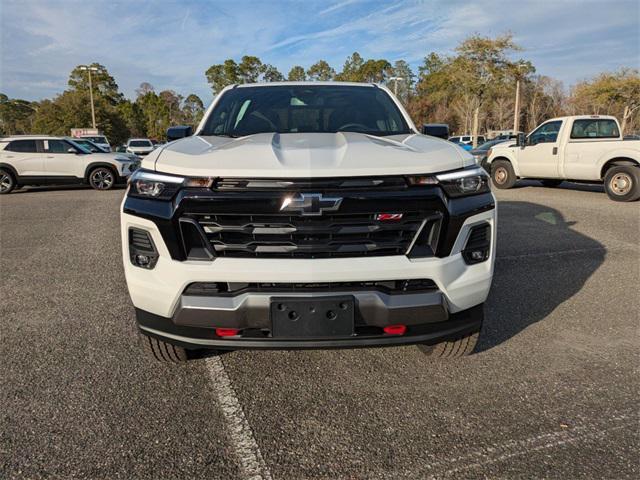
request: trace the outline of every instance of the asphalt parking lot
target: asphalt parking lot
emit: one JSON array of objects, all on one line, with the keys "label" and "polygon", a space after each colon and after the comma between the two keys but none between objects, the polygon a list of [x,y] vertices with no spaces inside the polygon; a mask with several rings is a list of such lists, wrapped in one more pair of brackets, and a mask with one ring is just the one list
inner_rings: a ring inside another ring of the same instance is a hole
[{"label": "asphalt parking lot", "polygon": [[609,202],[600,187],[566,186],[548,190],[531,181],[516,189],[499,192],[499,241],[494,284],[486,309],[485,326],[476,355],[456,361],[432,364],[414,347],[333,351],[235,352],[178,366],[158,365],[142,354],[133,335],[133,309],[127,294],[121,263],[118,210],[124,190],[98,192],[87,189],[29,189],[0,198],[0,380],[0,478],[256,478],[289,479],[324,478],[640,478],[639,352],[640,342],[640,205]]}]

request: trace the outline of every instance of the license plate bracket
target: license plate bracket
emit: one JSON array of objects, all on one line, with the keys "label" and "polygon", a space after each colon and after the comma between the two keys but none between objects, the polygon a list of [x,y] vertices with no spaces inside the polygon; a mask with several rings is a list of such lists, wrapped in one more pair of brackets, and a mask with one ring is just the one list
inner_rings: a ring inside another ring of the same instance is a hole
[{"label": "license plate bracket", "polygon": [[354,309],[355,301],[353,295],[344,296],[316,297],[312,298],[306,297],[272,297],[270,305],[270,315],[272,326],[272,336],[279,338],[299,338],[346,337],[354,334]]}]

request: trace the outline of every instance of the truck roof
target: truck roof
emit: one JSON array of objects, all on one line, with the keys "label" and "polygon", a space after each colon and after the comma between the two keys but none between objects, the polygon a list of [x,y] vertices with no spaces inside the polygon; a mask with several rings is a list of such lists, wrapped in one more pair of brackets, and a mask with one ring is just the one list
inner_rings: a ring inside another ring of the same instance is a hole
[{"label": "truck roof", "polygon": [[594,114],[592,115],[582,115],[564,116],[552,118],[547,120],[543,123],[550,121],[557,120],[580,119],[612,119],[617,121],[617,118],[615,116],[607,115],[598,115]]}]

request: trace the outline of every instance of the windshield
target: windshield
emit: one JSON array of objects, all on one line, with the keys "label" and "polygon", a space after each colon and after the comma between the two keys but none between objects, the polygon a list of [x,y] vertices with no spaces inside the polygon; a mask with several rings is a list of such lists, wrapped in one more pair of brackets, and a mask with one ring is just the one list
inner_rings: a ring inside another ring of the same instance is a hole
[{"label": "windshield", "polygon": [[129,146],[132,147],[151,147],[152,145],[151,141],[147,140],[133,140],[129,142]]},{"label": "windshield", "polygon": [[83,153],[89,154],[93,152],[86,146],[81,144],[75,140],[69,139],[65,139],[69,142],[75,147]]},{"label": "windshield", "polygon": [[74,139],[74,143],[78,144],[84,147],[92,152],[102,152],[102,150],[94,143],[88,140],[82,139],[83,140],[78,139]]},{"label": "windshield", "polygon": [[387,93],[377,87],[363,86],[332,86],[320,85],[286,86],[239,87],[225,92],[208,118],[200,135],[244,136],[259,133],[320,133],[357,132],[375,135],[391,135],[411,132],[399,110]]}]

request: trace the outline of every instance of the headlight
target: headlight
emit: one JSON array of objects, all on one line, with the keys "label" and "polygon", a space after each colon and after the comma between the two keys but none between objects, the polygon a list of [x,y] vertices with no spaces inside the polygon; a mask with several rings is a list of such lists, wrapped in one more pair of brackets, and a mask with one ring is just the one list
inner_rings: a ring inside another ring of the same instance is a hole
[{"label": "headlight", "polygon": [[487,173],[481,168],[475,167],[473,168],[437,175],[436,178],[447,194],[451,197],[455,197],[483,193],[490,191]]},{"label": "headlight", "polygon": [[180,188],[210,188],[214,179],[207,177],[184,177],[158,173],[142,170],[137,170],[131,177],[129,181],[130,185],[129,195],[147,198],[153,198],[167,200],[171,199]]},{"label": "headlight", "polygon": [[457,197],[489,192],[489,179],[484,169],[474,166],[474,167],[433,176],[416,176],[408,177],[409,185],[428,185],[439,184],[445,191],[449,197]]}]

